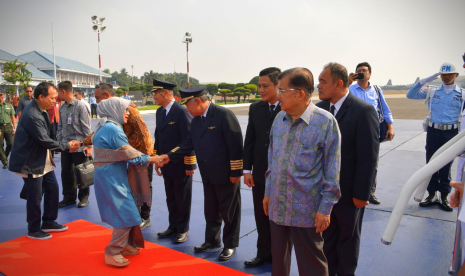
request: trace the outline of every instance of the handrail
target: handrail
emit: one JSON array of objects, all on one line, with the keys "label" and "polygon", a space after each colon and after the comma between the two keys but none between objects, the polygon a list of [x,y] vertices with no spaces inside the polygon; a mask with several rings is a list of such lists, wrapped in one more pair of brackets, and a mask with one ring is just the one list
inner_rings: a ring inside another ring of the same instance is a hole
[{"label": "handrail", "polygon": [[[387,245],[391,244],[398,227],[401,219],[406,209],[409,199],[417,187],[426,179],[445,165],[455,159],[455,157],[465,149],[465,143],[464,132],[459,133],[460,137],[457,142],[450,146],[435,158],[430,160],[431,161],[411,176],[402,189],[398,197],[393,209],[389,220],[382,237],[381,242]],[[447,145],[446,143],[443,147]]]},{"label": "handrail", "polygon": [[[440,154],[443,152],[458,141],[463,137],[465,136],[465,131],[461,131],[463,132],[460,132],[440,148],[434,153],[430,160],[430,162]],[[424,196],[426,190],[431,178],[431,175],[425,179],[418,187],[416,191],[416,193],[414,197],[414,201],[421,202]]]}]

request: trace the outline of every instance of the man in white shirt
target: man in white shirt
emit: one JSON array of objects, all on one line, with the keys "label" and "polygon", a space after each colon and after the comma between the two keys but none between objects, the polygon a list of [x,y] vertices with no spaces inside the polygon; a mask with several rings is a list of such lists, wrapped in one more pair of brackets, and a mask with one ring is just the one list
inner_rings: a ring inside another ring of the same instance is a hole
[{"label": "man in white shirt", "polygon": [[90,115],[91,113],[91,107],[89,103],[83,98],[84,95],[82,91],[81,90],[77,90],[75,93],[75,95],[76,99],[77,99],[84,103],[89,113]]}]

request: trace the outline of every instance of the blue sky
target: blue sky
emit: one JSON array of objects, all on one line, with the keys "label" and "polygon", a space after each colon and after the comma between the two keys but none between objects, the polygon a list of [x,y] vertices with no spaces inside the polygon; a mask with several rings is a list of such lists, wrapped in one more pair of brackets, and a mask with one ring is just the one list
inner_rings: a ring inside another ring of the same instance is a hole
[{"label": "blue sky", "polygon": [[426,77],[438,71],[441,64],[446,61],[452,62],[461,67],[461,56],[465,51],[465,1],[454,0],[434,1],[402,1],[398,0],[384,1],[301,1],[293,0],[243,1],[201,0],[143,1],[139,0],[127,1],[52,1],[0,0],[0,49],[18,55],[34,50],[52,53],[51,26],[53,21],[55,32],[55,47],[56,55],[78,60],[98,69],[97,35],[92,29],[91,15],[105,17],[106,30],[101,37],[102,69],[109,68],[112,72],[125,67],[131,74],[131,65],[134,65],[134,75],[139,76],[149,70],[163,72],[186,72],[186,45],[181,42],[185,32],[192,32],[193,42],[189,47],[190,74],[203,82],[247,82],[263,68],[274,66],[284,69],[300,66],[309,68],[317,78],[324,64],[332,61],[341,63],[353,72],[357,63],[367,60],[373,67],[372,82],[383,86],[391,78],[394,84],[411,84],[417,77]]}]

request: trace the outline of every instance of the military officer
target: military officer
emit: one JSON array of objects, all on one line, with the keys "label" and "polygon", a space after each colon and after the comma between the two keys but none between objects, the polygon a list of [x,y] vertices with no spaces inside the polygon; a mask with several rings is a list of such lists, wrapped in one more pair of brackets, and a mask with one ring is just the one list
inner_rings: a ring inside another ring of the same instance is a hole
[{"label": "military officer", "polygon": [[221,247],[220,235],[222,222],[224,221],[223,236],[224,248],[219,256],[219,260],[228,260],[232,258],[239,243],[239,237],[241,213],[240,179],[242,174],[243,166],[242,154],[243,150],[243,143],[240,125],[235,115],[228,109],[211,103],[206,95],[205,86],[201,86],[180,90],[181,102],[186,104],[187,111],[194,117],[191,124],[191,130],[187,139],[165,156],[165,161],[182,159],[185,154],[190,152],[194,149],[197,157],[204,190],[204,213],[206,221],[205,242],[193,249],[197,252],[202,252]]},{"label": "military officer", "polygon": [[[426,154],[427,163],[435,152],[457,134],[460,123],[459,118],[463,109],[463,94],[465,91],[455,84],[455,80],[458,75],[458,71],[454,65],[447,62],[441,65],[439,72],[421,80],[412,87],[407,94],[407,98],[412,99],[425,99],[428,105],[429,113],[427,123]],[[451,192],[451,187],[449,184],[451,180],[450,172],[452,161],[437,172],[433,174],[427,188],[429,195],[419,204],[422,208],[439,204],[444,211],[453,211],[448,201],[447,195]],[[421,89],[425,84],[435,80],[439,75],[444,83],[438,87],[430,87],[426,91]],[[439,191],[440,196],[436,195]]]},{"label": "military officer", "polygon": [[[16,126],[15,116],[15,112],[13,106],[9,103],[5,103],[5,95],[0,91],[0,160],[3,165],[3,169],[8,169],[8,159],[7,159],[12,147]],[[6,142],[6,147],[4,150],[4,139]]]},{"label": "military officer", "polygon": [[[176,234],[175,243],[181,243],[187,240],[188,235],[191,207],[193,174],[196,167],[196,159],[194,151],[190,151],[184,155],[184,159],[175,163],[171,162],[162,168],[155,167],[156,171],[159,176],[163,175],[166,195],[166,199],[169,215],[169,225],[167,230],[157,234],[160,238],[169,237]],[[177,85],[172,83],[154,79],[153,82],[154,101],[161,107],[157,110],[156,117],[156,127],[154,135],[155,139],[154,153],[159,155],[167,153],[187,138],[191,127],[192,116],[189,114],[184,106],[175,101],[173,93],[173,89]]]}]

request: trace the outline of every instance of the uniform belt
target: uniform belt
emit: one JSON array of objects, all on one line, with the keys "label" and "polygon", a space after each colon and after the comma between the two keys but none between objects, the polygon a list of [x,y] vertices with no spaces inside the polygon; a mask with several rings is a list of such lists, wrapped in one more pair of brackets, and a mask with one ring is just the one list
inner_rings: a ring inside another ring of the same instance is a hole
[{"label": "uniform belt", "polygon": [[459,124],[458,123],[450,125],[444,124],[438,124],[432,123],[430,120],[429,125],[429,126],[435,129],[441,130],[441,131],[457,129],[459,126]]}]

